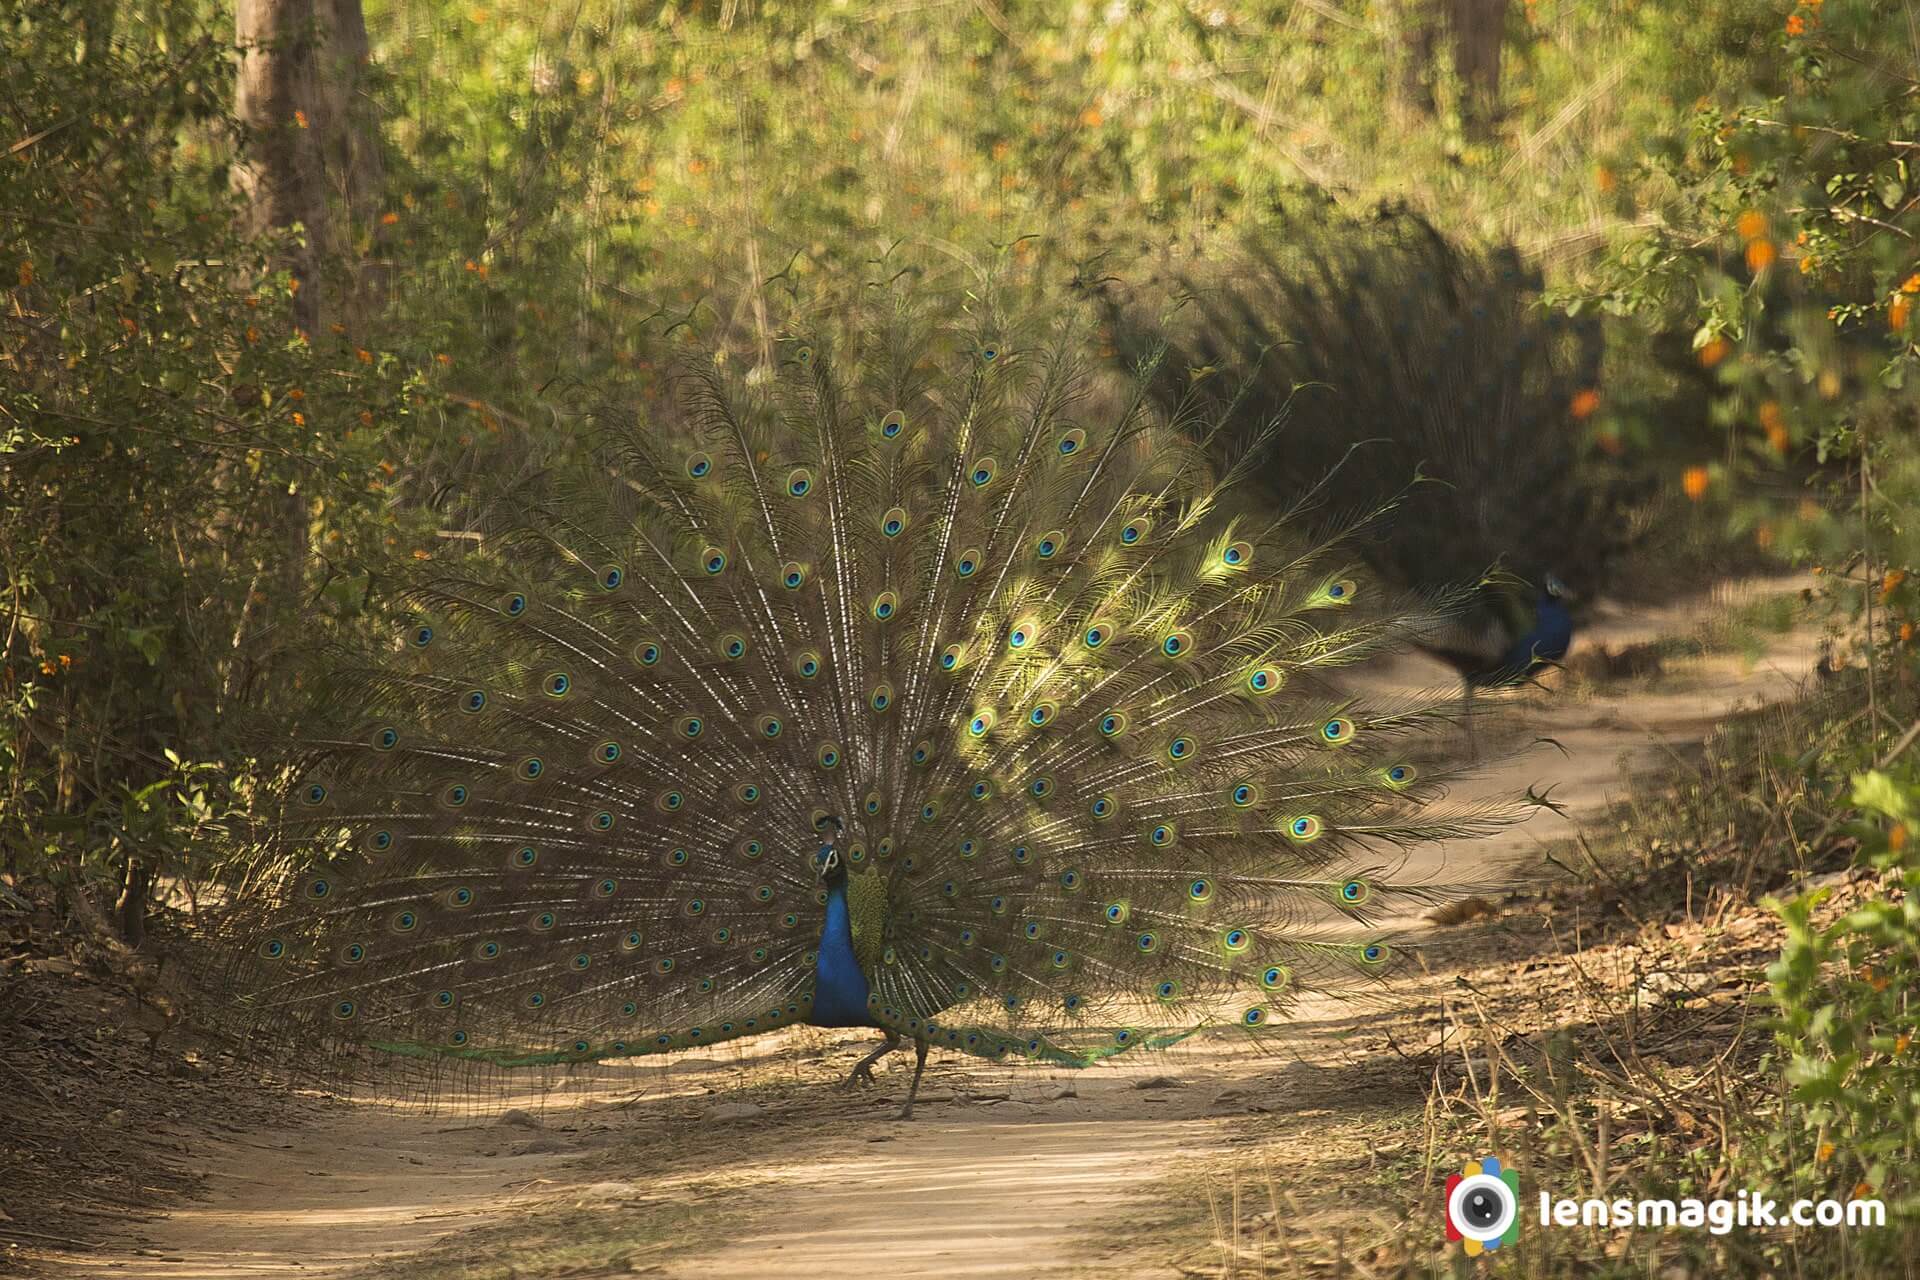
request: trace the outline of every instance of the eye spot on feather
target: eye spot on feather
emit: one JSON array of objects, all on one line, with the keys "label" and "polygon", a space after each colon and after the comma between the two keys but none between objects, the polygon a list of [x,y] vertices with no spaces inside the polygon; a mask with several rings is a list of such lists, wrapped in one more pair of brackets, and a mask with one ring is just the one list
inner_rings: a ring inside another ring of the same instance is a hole
[{"label": "eye spot on feather", "polygon": [[389,751],[397,747],[400,740],[400,736],[396,728],[390,727],[383,727],[375,732],[372,739],[372,745],[376,751]]},{"label": "eye spot on feather", "polygon": [[1111,628],[1104,624],[1096,622],[1088,627],[1083,636],[1083,641],[1088,649],[1097,650],[1109,642],[1112,634]]},{"label": "eye spot on feather", "polygon": [[529,603],[528,598],[524,593],[515,592],[508,595],[502,603],[502,610],[509,618],[518,618],[526,612]]},{"label": "eye spot on feather", "polygon": [[932,745],[924,740],[915,746],[911,754],[910,759],[915,766],[925,766],[933,759]]},{"label": "eye spot on feather", "polygon": [[1035,554],[1038,559],[1045,561],[1054,559],[1066,545],[1066,538],[1064,532],[1059,530],[1052,530],[1043,534],[1035,544]]},{"label": "eye spot on feather", "polygon": [[1417,772],[1412,766],[1402,764],[1388,767],[1382,773],[1383,780],[1390,788],[1399,789],[1406,787],[1416,780]]},{"label": "eye spot on feather", "polygon": [[669,813],[676,813],[685,805],[685,797],[682,792],[670,789],[661,793],[657,798],[656,805],[662,811]]},{"label": "eye spot on feather", "polygon": [[834,769],[841,763],[841,751],[838,745],[830,742],[819,744],[816,753],[816,761],[822,769]]},{"label": "eye spot on feather", "polygon": [[419,920],[417,913],[409,909],[404,909],[391,916],[389,923],[392,930],[399,933],[411,932],[417,927]]},{"label": "eye spot on feather", "polygon": [[997,916],[1005,914],[1008,908],[1007,899],[1002,895],[997,895],[989,901],[989,909],[990,913]]},{"label": "eye spot on feather", "polygon": [[618,742],[611,740],[604,740],[594,748],[592,755],[593,760],[602,765],[611,765],[617,763],[621,758],[624,751]]},{"label": "eye spot on feather", "polygon": [[431,1000],[435,1008],[445,1009],[453,1007],[456,1001],[454,993],[449,989],[444,988],[435,992]]},{"label": "eye spot on feather", "polygon": [[613,897],[618,889],[618,881],[610,877],[601,879],[594,887],[594,896],[601,899],[607,899]]},{"label": "eye spot on feather", "polygon": [[1185,658],[1193,652],[1194,642],[1190,631],[1178,630],[1163,638],[1160,648],[1162,653],[1169,658]]},{"label": "eye spot on feather", "polygon": [[552,930],[557,922],[556,914],[548,910],[534,914],[530,919],[529,924],[532,929],[539,932],[544,932]]},{"label": "eye spot on feather", "polygon": [[[621,945],[624,950],[630,951],[637,950],[643,943],[643,936],[639,930],[628,930],[621,938]],[[630,1003],[622,1010],[629,1016],[634,1016],[638,1007]]]},{"label": "eye spot on feather", "polygon": [[1056,450],[1061,457],[1071,457],[1082,451],[1086,442],[1086,431],[1075,427],[1062,434],[1056,441]]},{"label": "eye spot on feather", "polygon": [[1174,738],[1167,744],[1166,753],[1168,760],[1178,763],[1190,760],[1197,752],[1197,743],[1193,738],[1183,735]]},{"label": "eye spot on feather", "polygon": [[602,833],[612,830],[614,823],[614,816],[610,811],[602,810],[594,813],[589,821],[589,825],[592,830]]},{"label": "eye spot on feather", "polygon": [[974,463],[969,473],[969,481],[977,489],[984,489],[992,483],[997,472],[997,462],[991,456],[981,458]]},{"label": "eye spot on feather", "polygon": [[943,649],[939,658],[939,665],[942,670],[948,672],[956,670],[963,664],[965,657],[965,646],[956,643],[948,645]]},{"label": "eye spot on feather", "polygon": [[1330,719],[1321,727],[1320,736],[1327,745],[1341,745],[1349,741],[1354,737],[1356,729],[1353,721],[1344,717],[1335,717]]},{"label": "eye spot on feather", "polygon": [[441,803],[448,808],[460,808],[465,806],[470,798],[470,790],[465,784],[455,783],[446,787],[441,794]]},{"label": "eye spot on feather", "polygon": [[746,639],[735,633],[722,634],[717,646],[719,654],[724,660],[732,661],[740,659],[746,654],[748,647]]},{"label": "eye spot on feather", "polygon": [[1005,955],[994,954],[989,957],[989,969],[996,974],[1005,972],[1008,963]]},{"label": "eye spot on feather", "polygon": [[681,737],[690,741],[699,738],[704,731],[705,725],[703,718],[697,715],[688,715],[680,718],[676,723],[676,730]]},{"label": "eye spot on feather", "polygon": [[970,736],[977,739],[985,736],[993,727],[997,719],[996,713],[990,709],[983,709],[975,714],[968,724],[968,732]]},{"label": "eye spot on feather", "polygon": [[[759,839],[748,838],[741,841],[736,847],[739,854],[749,860],[759,859],[764,851],[764,846]],[[684,865],[686,858],[682,856],[675,865]],[[674,851],[681,856],[687,852],[683,849]]]},{"label": "eye spot on feather", "polygon": [[899,601],[897,594],[892,591],[885,591],[876,596],[871,607],[871,614],[877,620],[883,622],[890,621],[898,611]]},{"label": "eye spot on feather", "polygon": [[332,1016],[338,1020],[345,1021],[352,1019],[357,1011],[357,1007],[353,1001],[344,999],[336,1002],[332,1007]]},{"label": "eye spot on feather", "polygon": [[341,963],[351,966],[360,964],[365,961],[369,953],[367,947],[363,944],[357,942],[349,944],[340,950],[339,957]]},{"label": "eye spot on feather", "polygon": [[1340,580],[1330,583],[1325,589],[1324,595],[1330,603],[1341,604],[1350,602],[1356,594],[1357,586],[1352,580]]},{"label": "eye spot on feather", "polygon": [[955,561],[954,568],[957,577],[964,579],[970,578],[977,573],[982,561],[982,554],[979,549],[970,547],[960,552]]},{"label": "eye spot on feather", "polygon": [[1276,990],[1283,989],[1289,981],[1289,975],[1286,969],[1279,966],[1271,966],[1264,971],[1261,981],[1263,986],[1270,990]]},{"label": "eye spot on feather", "polygon": [[467,886],[458,886],[448,892],[445,898],[447,906],[453,909],[464,909],[471,906],[475,900],[474,890]]},{"label": "eye spot on feather", "polygon": [[906,418],[904,411],[896,408],[887,413],[880,421],[880,433],[884,439],[891,440],[898,439],[906,429]]},{"label": "eye spot on feather", "polygon": [[542,683],[543,690],[549,697],[557,699],[563,698],[571,692],[573,685],[570,675],[564,672],[552,672],[545,677]]},{"label": "eye spot on feather", "polygon": [[467,1032],[463,1030],[455,1030],[448,1036],[448,1043],[455,1048],[464,1046],[468,1043],[469,1037]]},{"label": "eye spot on feather", "polygon": [[1043,776],[1035,779],[1030,783],[1029,789],[1030,793],[1034,798],[1044,800],[1052,796],[1056,787],[1051,778]]},{"label": "eye spot on feather", "polygon": [[624,570],[617,566],[610,566],[603,570],[599,576],[599,584],[604,591],[610,592],[618,590],[624,584]]},{"label": "eye spot on feather", "polygon": [[1385,964],[1391,957],[1390,948],[1383,944],[1377,943],[1370,943],[1360,948],[1359,957],[1363,964],[1376,967]]},{"label": "eye spot on feather", "polygon": [[786,491],[789,496],[795,498],[803,498],[811,492],[813,485],[813,475],[807,468],[796,468],[789,473],[786,483]]},{"label": "eye spot on feather", "polygon": [[318,782],[310,782],[302,789],[301,796],[302,800],[306,805],[313,806],[323,803],[329,794],[326,786]]},{"label": "eye spot on feather", "polygon": [[1158,823],[1149,830],[1149,842],[1159,849],[1169,847],[1177,843],[1178,837],[1176,825],[1170,823]]},{"label": "eye spot on feather", "polygon": [[1126,523],[1120,530],[1119,541],[1123,546],[1130,547],[1137,545],[1147,537],[1151,528],[1151,522],[1143,518],[1137,518]]},{"label": "eye spot on feather", "polygon": [[922,806],[920,813],[921,820],[926,823],[931,823],[937,819],[941,812],[941,806],[939,800],[930,800]]},{"label": "eye spot on feather", "polygon": [[1235,807],[1244,809],[1256,805],[1262,797],[1258,785],[1248,781],[1236,783],[1229,793],[1230,800]]},{"label": "eye spot on feather", "polygon": [[972,783],[969,789],[970,797],[977,801],[984,801],[990,799],[995,792],[990,781],[984,779],[980,779]]},{"label": "eye spot on feather", "polygon": [[763,738],[771,740],[779,737],[783,731],[784,726],[782,720],[777,716],[770,713],[761,715],[756,722],[756,727],[759,733]]},{"label": "eye spot on feather", "polygon": [[1178,998],[1182,990],[1181,983],[1177,980],[1162,980],[1155,986],[1154,991],[1156,998],[1162,1001],[1173,1001]]},{"label": "eye spot on feather", "polygon": [[1115,815],[1118,811],[1118,804],[1111,796],[1103,795],[1096,798],[1089,807],[1089,811],[1096,820],[1105,820]]},{"label": "eye spot on feather", "polygon": [[1057,704],[1051,701],[1046,701],[1038,704],[1029,711],[1027,718],[1029,724],[1034,727],[1044,727],[1054,719],[1057,713]]},{"label": "eye spot on feather", "polygon": [[1354,879],[1346,882],[1340,886],[1340,897],[1343,903],[1350,906],[1356,906],[1365,902],[1369,896],[1370,892],[1369,887],[1364,880]]},{"label": "eye spot on feather", "polygon": [[545,767],[543,761],[538,756],[530,756],[521,761],[516,772],[520,778],[527,781],[536,781],[543,775]]},{"label": "eye spot on feather", "polygon": [[543,993],[535,992],[529,994],[525,1000],[526,1006],[531,1009],[538,1009],[543,1007],[546,1003],[546,998]]},{"label": "eye spot on feather", "polygon": [[809,649],[796,654],[793,663],[793,671],[803,679],[813,679],[821,672],[824,660],[817,651]]},{"label": "eye spot on feather", "polygon": [[696,452],[688,457],[686,464],[686,472],[692,478],[698,480],[706,478],[713,470],[713,461],[709,454],[702,452]]},{"label": "eye spot on feather", "polygon": [[411,632],[409,638],[410,642],[414,647],[424,649],[431,645],[436,635],[434,628],[428,624],[419,624]]},{"label": "eye spot on feather", "polygon": [[271,938],[262,942],[258,948],[258,954],[263,958],[269,960],[278,960],[284,957],[287,949],[283,940],[276,938]]},{"label": "eye spot on feather", "polygon": [[1246,680],[1246,686],[1250,692],[1259,695],[1268,695],[1281,687],[1282,677],[1279,669],[1269,666],[1263,666],[1250,671]]},{"label": "eye spot on feather", "polygon": [[789,590],[798,590],[804,586],[807,580],[808,572],[805,566],[797,562],[787,562],[782,569],[782,585]]},{"label": "eye spot on feather", "polygon": [[1319,837],[1322,831],[1322,824],[1319,818],[1313,815],[1301,815],[1287,822],[1284,829],[1289,838],[1302,843],[1311,842]]},{"label": "eye spot on feather", "polygon": [[362,845],[368,852],[378,854],[387,852],[393,848],[397,840],[390,830],[378,829],[369,833]]},{"label": "eye spot on feather", "polygon": [[538,861],[538,852],[533,846],[522,846],[511,855],[509,860],[510,866],[516,869],[527,869],[533,867]]},{"label": "eye spot on feather", "polygon": [[1150,954],[1158,948],[1158,939],[1155,933],[1148,931],[1138,935],[1135,941],[1137,950],[1144,954]]},{"label": "eye spot on feather", "polygon": [[702,551],[700,558],[701,567],[708,576],[717,576],[727,568],[728,559],[724,550],[716,546],[709,546]]},{"label": "eye spot on feather", "polygon": [[1123,711],[1113,710],[1104,714],[1098,722],[1098,728],[1102,736],[1112,739],[1123,736],[1127,731],[1129,723],[1128,716]]},{"label": "eye spot on feather", "polygon": [[896,506],[889,509],[883,514],[880,527],[883,535],[889,539],[897,537],[905,531],[909,523],[909,515],[904,508]]},{"label": "eye spot on feather", "polygon": [[893,687],[889,684],[881,684],[872,691],[869,700],[870,707],[876,713],[884,713],[891,707],[895,696]]},{"label": "eye spot on feather", "polygon": [[1247,931],[1241,928],[1235,927],[1225,931],[1222,936],[1222,944],[1227,953],[1231,955],[1237,955],[1242,953],[1249,947],[1251,939]]},{"label": "eye spot on feather", "polygon": [[635,646],[634,655],[637,662],[644,667],[651,667],[656,665],[663,655],[663,650],[660,644],[654,641],[643,641]]},{"label": "eye spot on feather", "polygon": [[1221,551],[1221,563],[1227,567],[1236,569],[1243,568],[1251,563],[1253,555],[1253,547],[1248,542],[1237,541],[1229,544]]},{"label": "eye spot on feather", "polygon": [[1259,1026],[1265,1022],[1267,1017],[1265,1009],[1257,1008],[1247,1009],[1242,1016],[1242,1023],[1249,1027]]}]

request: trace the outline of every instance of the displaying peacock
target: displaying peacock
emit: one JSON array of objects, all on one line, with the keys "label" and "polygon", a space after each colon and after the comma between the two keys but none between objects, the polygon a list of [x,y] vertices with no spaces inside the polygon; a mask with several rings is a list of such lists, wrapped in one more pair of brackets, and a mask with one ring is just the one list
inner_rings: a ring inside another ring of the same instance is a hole
[{"label": "displaying peacock", "polygon": [[1442,592],[1395,600],[1358,579],[1346,527],[1309,532],[1305,513],[1242,510],[1207,452],[1166,428],[1140,386],[1103,383],[1085,323],[972,297],[923,296],[896,279],[843,318],[781,341],[771,365],[694,343],[654,353],[677,372],[644,410],[602,409],[590,456],[474,506],[453,551],[384,571],[405,614],[396,636],[331,659],[270,825],[288,868],[231,912],[225,974],[254,1032],[299,1044],[305,1061],[348,1062],[370,1049],[443,1067],[522,1067],[669,1052],[798,1025],[874,1027],[884,1039],[847,1082],[906,1040],[918,1049],[908,1116],[930,1046],[1076,1067],[1218,1024],[1266,1038],[1302,990],[1380,977],[1392,968],[1395,913],[1449,890],[1392,878],[1398,848],[1487,830],[1507,809],[1446,803],[1440,772],[1421,765],[1422,732],[1447,718],[1444,698],[1366,707],[1337,692],[1328,674],[1434,628],[1458,602]]},{"label": "displaying peacock", "polygon": [[1138,359],[1166,341],[1160,313],[1170,313],[1173,351],[1151,384],[1163,408],[1179,414],[1204,405],[1203,423],[1229,405],[1244,431],[1284,419],[1254,468],[1258,482],[1283,501],[1331,476],[1352,502],[1398,501],[1391,517],[1359,545],[1370,564],[1390,582],[1416,588],[1483,579],[1473,608],[1424,640],[1423,647],[1455,668],[1468,690],[1514,683],[1567,654],[1576,628],[1572,605],[1598,592],[1621,542],[1613,483],[1594,464],[1581,421],[1597,401],[1600,347],[1591,319],[1576,322],[1541,305],[1542,278],[1509,247],[1480,252],[1452,245],[1418,215],[1391,209],[1366,219],[1340,219],[1250,236],[1213,262],[1193,262],[1170,274],[1172,285],[1127,296],[1108,290],[1108,320],[1121,347]]}]

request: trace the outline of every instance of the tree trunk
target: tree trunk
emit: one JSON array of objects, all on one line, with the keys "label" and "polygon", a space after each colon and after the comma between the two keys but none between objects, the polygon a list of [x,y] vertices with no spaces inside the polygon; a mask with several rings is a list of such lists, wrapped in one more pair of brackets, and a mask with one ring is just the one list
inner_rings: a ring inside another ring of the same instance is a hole
[{"label": "tree trunk", "polygon": [[317,270],[326,232],[326,200],[316,125],[323,112],[316,93],[314,0],[236,0],[236,30],[239,60],[234,110],[247,132],[241,162],[234,169],[234,182],[247,201],[246,226],[252,232],[302,228],[305,241],[289,250],[286,264],[299,288],[294,300],[294,322],[311,337],[319,330],[323,292]]},{"label": "tree trunk", "polygon": [[1394,0],[1388,11],[1392,30],[1388,44],[1388,100],[1396,119],[1406,122],[1430,116],[1433,111],[1432,68],[1437,32],[1435,0]]},{"label": "tree trunk", "polygon": [[[321,133],[326,168],[349,224],[340,238],[341,252],[378,260],[385,231],[379,221],[385,178],[377,111],[362,85],[371,50],[361,0],[321,0],[323,6],[318,85],[324,114]],[[352,294],[343,300],[348,324],[362,321],[382,307],[387,282],[378,262],[364,260],[353,276]]]},{"label": "tree trunk", "polygon": [[1500,106],[1500,62],[1509,0],[1451,0],[1451,19],[1454,69],[1460,86],[1462,120],[1470,133],[1484,134],[1498,117]]}]

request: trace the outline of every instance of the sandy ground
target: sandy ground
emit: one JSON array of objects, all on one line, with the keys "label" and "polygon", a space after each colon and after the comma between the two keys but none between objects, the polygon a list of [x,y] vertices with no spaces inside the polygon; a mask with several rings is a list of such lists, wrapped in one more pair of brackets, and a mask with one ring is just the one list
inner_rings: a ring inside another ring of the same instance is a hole
[{"label": "sandy ground", "polygon": [[[1004,1277],[1050,1275],[1101,1263],[1101,1243],[1088,1230],[1144,1204],[1138,1198],[1181,1155],[1247,1141],[1235,1122],[1252,1110],[1280,1114],[1309,1141],[1330,1116],[1365,1114],[1374,1089],[1390,1095],[1404,1083],[1342,1063],[1340,1043],[1361,1017],[1325,1007],[1304,1011],[1287,1058],[1260,1057],[1214,1042],[1077,1074],[934,1058],[916,1120],[893,1121],[908,1055],[884,1063],[878,1088],[846,1095],[826,1088],[866,1045],[859,1036],[800,1029],[697,1060],[558,1077],[478,1114],[321,1099],[287,1127],[200,1135],[209,1194],[163,1219],[135,1227],[123,1251],[65,1259],[68,1275],[179,1279],[342,1275],[381,1257],[390,1276],[460,1276],[503,1263],[503,1244],[574,1240],[575,1252],[514,1262],[514,1275],[751,1277],[847,1275]],[[1595,816],[1622,787],[1623,770],[1680,758],[1727,709],[1781,698],[1813,665],[1816,638],[1804,632],[1772,638],[1758,661],[1724,653],[1671,660],[1662,674],[1606,688],[1528,694],[1483,726],[1480,742],[1491,762],[1471,790],[1487,795],[1549,789],[1568,816],[1546,814],[1493,840],[1424,855],[1437,878],[1462,878],[1492,859],[1523,857],[1572,832],[1570,820]],[[1726,594],[1623,622],[1603,616],[1583,634],[1582,645],[1619,645],[1688,632],[1707,611],[1730,602]],[[1445,674],[1412,658],[1373,677],[1386,685],[1436,685]],[[539,1226],[539,1215],[585,1210],[597,1236],[581,1245],[575,1228]],[[1349,1126],[1326,1136],[1365,1162],[1367,1138]],[[1166,1275],[1135,1254],[1125,1260],[1129,1275]]]}]

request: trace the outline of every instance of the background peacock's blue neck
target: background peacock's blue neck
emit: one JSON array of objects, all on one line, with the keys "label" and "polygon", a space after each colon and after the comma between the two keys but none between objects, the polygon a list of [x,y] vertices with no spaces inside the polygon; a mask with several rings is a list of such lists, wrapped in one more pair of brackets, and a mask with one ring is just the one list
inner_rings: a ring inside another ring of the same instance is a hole
[{"label": "background peacock's blue neck", "polygon": [[868,1010],[869,986],[855,956],[845,879],[828,888],[826,916],[817,951],[815,992],[809,1023],[829,1027],[878,1025]]}]

